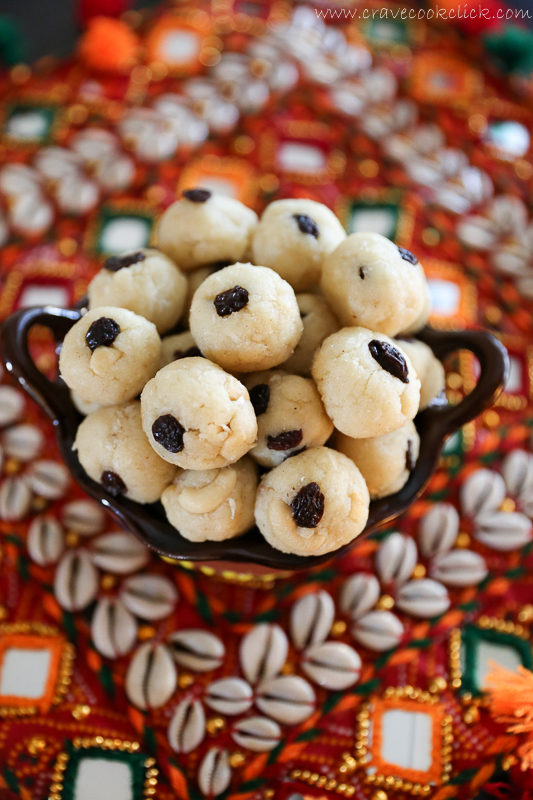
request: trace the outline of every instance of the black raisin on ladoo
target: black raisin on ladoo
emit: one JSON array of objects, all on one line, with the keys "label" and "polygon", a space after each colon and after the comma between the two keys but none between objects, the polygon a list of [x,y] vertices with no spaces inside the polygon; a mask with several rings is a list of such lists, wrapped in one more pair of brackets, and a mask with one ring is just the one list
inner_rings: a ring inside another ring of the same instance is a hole
[{"label": "black raisin on ladoo", "polygon": [[325,498],[317,483],[313,482],[301,488],[291,502],[292,516],[298,527],[309,528],[315,528],[319,523],[323,516],[325,505]]}]

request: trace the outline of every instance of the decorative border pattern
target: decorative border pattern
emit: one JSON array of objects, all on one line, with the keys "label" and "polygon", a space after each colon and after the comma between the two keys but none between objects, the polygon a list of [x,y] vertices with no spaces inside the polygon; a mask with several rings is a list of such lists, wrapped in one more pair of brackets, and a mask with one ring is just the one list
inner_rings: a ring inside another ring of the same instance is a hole
[{"label": "decorative border pattern", "polygon": [[[415,795],[425,796],[431,793],[435,785],[448,783],[452,769],[451,760],[453,738],[452,717],[445,713],[437,695],[407,685],[402,687],[386,687],[383,697],[364,703],[356,718],[358,723],[355,748],[358,767],[368,770],[369,766],[376,768],[376,773],[365,775],[364,782],[379,787],[383,786]],[[399,767],[383,761],[380,754],[381,725],[384,712],[390,709],[400,709],[413,713],[420,712],[420,705],[425,706],[424,710],[433,720],[432,745],[432,766],[428,772]],[[372,744],[370,744],[370,732],[372,728]],[[394,773],[389,772],[394,767]]]},{"label": "decorative border pattern", "polygon": [[[475,664],[476,642],[481,638],[487,641],[514,648],[520,654],[523,666],[529,669],[533,669],[533,655],[529,639],[530,633],[522,624],[483,615],[475,624],[468,624],[462,629],[457,628],[452,630],[449,641],[449,666],[453,689],[461,690],[462,700],[465,705],[480,705],[484,692],[478,688],[475,678]],[[461,650],[464,646],[464,660],[461,656]],[[475,720],[468,719],[464,721],[471,722]]]},{"label": "decorative border pattern", "polygon": [[101,736],[83,738],[75,738],[58,756],[54,767],[48,800],[73,800],[74,795],[76,774],[79,763],[83,758],[95,758],[102,757],[102,753],[106,754],[106,759],[126,762],[131,767],[133,776],[133,794],[134,800],[155,797],[158,780],[159,769],[155,768],[156,760],[152,757],[146,757],[140,750],[140,744],[135,741],[126,741],[119,739],[108,739]]},{"label": "decorative border pattern", "polygon": [[47,713],[51,706],[59,704],[63,698],[71,682],[73,664],[76,652],[74,646],[65,639],[55,627],[33,622],[20,622],[0,624],[0,672],[6,652],[12,648],[29,649],[45,649],[51,652],[49,672],[43,696],[37,699],[12,696],[0,696],[0,718],[13,717]]}]

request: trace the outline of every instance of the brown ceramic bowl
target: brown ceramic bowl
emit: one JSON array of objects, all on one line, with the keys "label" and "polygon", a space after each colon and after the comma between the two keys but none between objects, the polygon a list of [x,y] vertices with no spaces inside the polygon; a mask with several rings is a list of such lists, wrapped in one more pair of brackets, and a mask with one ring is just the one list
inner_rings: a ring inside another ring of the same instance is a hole
[{"label": "brown ceramic bowl", "polygon": [[[86,493],[110,510],[120,525],[161,555],[180,561],[197,562],[228,562],[252,565],[261,568],[292,571],[314,567],[350,549],[351,543],[335,552],[316,557],[303,557],[283,553],[271,547],[255,527],[241,537],[220,542],[193,543],[182,537],[167,521],[161,504],[141,505],[122,497],[113,497],[104,491],[103,487],[89,478],[82,468],[72,447],[78,426],[82,418],[72,403],[68,389],[62,381],[51,382],[35,366],[28,349],[28,334],[34,325],[43,325],[50,329],[57,342],[61,342],[69,329],[81,316],[81,310],[67,310],[48,306],[19,310],[3,324],[2,353],[7,369],[29,395],[36,401],[52,420],[60,451],[73,476]],[[424,489],[437,466],[443,445],[447,438],[490,406],[503,387],[509,368],[507,352],[500,342],[488,332],[480,331],[443,332],[426,327],[419,335],[441,360],[454,351],[469,350],[476,356],[480,365],[480,376],[475,389],[456,406],[437,403],[418,415],[415,421],[421,440],[419,458],[405,486],[395,494],[371,503],[367,525],[361,536],[366,536],[379,527],[389,523],[409,507]]]}]

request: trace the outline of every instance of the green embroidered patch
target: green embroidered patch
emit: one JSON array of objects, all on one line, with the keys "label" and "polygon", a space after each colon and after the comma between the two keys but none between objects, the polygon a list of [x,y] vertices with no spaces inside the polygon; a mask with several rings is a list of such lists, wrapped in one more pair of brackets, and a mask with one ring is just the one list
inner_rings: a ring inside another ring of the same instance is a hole
[{"label": "green embroidered patch", "polygon": [[[72,800],[79,796],[88,796],[89,788],[94,782],[98,782],[100,800],[105,800],[120,796],[122,800],[141,800],[144,796],[144,786],[146,775],[146,753],[108,750],[97,747],[79,749],[68,743],[66,751],[69,757],[62,781],[63,785],[61,800]],[[82,791],[80,782],[86,782],[87,786]]]},{"label": "green embroidered patch", "polygon": [[396,239],[400,216],[400,209],[398,205],[391,203],[374,203],[370,204],[359,202],[353,202],[349,210],[348,227],[348,233],[365,232],[373,232],[378,233],[392,240]]},{"label": "green embroidered patch", "polygon": [[461,692],[476,695],[482,694],[484,690],[484,679],[489,669],[489,662],[492,661],[514,670],[520,664],[529,670],[533,668],[533,659],[531,647],[529,642],[514,635],[493,630],[480,628],[474,625],[466,625],[461,632],[461,644],[462,680]]},{"label": "green embroidered patch", "polygon": [[149,246],[151,237],[154,218],[149,211],[137,211],[127,208],[121,209],[108,205],[101,209],[93,229],[93,233],[86,245],[101,255],[116,255],[128,250],[138,250]]},{"label": "green embroidered patch", "polygon": [[30,144],[42,144],[48,141],[52,127],[55,121],[56,111],[53,107],[20,104],[12,106],[4,122],[2,133],[5,138],[15,143],[23,145]]}]

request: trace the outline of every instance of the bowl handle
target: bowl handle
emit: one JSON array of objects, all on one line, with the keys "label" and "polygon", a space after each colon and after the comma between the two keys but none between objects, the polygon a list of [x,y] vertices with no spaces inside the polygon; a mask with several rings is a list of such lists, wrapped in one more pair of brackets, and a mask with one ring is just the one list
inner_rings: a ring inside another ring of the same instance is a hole
[{"label": "bowl handle", "polygon": [[[23,309],[12,314],[2,325],[1,351],[6,367],[21,386],[45,411],[56,425],[62,420],[66,404],[71,402],[67,386],[51,381],[37,369],[28,349],[28,337],[30,329],[37,324],[49,327],[57,340],[61,341],[72,326],[82,315],[81,311],[47,306]],[[445,332],[426,327],[417,337],[430,346],[437,357],[442,360],[451,353],[461,349],[470,350],[479,360],[481,372],[474,390],[455,406],[430,407],[427,413],[438,418],[441,426],[447,433],[457,429],[473,419],[492,404],[502,390],[509,373],[509,359],[506,349],[496,337],[486,331],[465,330]]]},{"label": "bowl handle", "polygon": [[1,352],[6,368],[21,386],[43,409],[56,425],[60,423],[65,407],[70,406],[71,402],[68,389],[65,384],[52,382],[37,368],[29,351],[28,336],[32,326],[42,325],[50,329],[57,341],[62,341],[67,332],[81,316],[80,311],[47,306],[21,309],[10,316],[2,325]]},{"label": "bowl handle", "polygon": [[474,390],[455,406],[429,407],[428,412],[438,418],[443,427],[449,432],[456,430],[472,420],[493,404],[501,392],[509,375],[509,357],[506,349],[496,337],[487,331],[467,330],[444,332],[427,327],[417,336],[431,347],[437,357],[441,361],[448,355],[459,350],[468,350],[476,356],[480,365],[480,375]]}]

